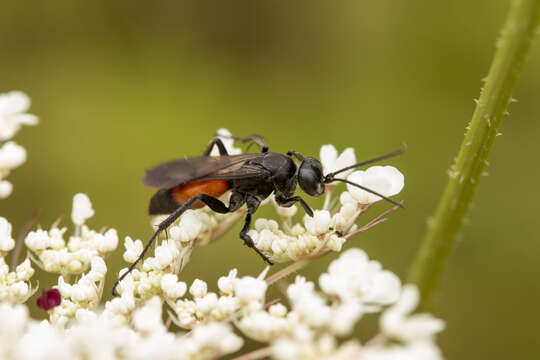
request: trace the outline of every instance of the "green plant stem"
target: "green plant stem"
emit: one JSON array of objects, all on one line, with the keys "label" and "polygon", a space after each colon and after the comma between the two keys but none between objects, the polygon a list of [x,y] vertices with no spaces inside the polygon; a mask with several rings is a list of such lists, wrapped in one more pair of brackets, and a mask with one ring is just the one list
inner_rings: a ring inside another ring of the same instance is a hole
[{"label": "green plant stem", "polygon": [[449,171],[449,180],[433,217],[429,222],[423,242],[411,269],[409,280],[417,284],[422,296],[421,307],[425,308],[438,285],[443,268],[461,230],[476,188],[487,164],[487,160],[503,118],[507,113],[508,104],[513,101],[511,97],[524,64],[537,28],[540,10],[540,0],[513,0],[508,15],[497,45],[496,52],[479,99],[454,164]]}]

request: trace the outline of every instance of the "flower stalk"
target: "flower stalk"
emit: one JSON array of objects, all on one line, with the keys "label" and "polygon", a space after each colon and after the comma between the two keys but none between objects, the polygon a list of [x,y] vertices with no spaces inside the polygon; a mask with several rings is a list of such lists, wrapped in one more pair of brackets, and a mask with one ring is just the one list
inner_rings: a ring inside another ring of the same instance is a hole
[{"label": "flower stalk", "polygon": [[433,217],[429,223],[423,242],[411,269],[409,281],[417,284],[421,292],[422,308],[427,305],[438,285],[444,266],[461,230],[477,186],[488,162],[488,158],[503,119],[508,114],[507,109],[512,100],[512,95],[526,59],[534,36],[537,32],[540,9],[540,0],[513,0],[511,4],[505,25],[497,42],[497,49],[474,112],[455,162],[449,171],[449,180]]}]

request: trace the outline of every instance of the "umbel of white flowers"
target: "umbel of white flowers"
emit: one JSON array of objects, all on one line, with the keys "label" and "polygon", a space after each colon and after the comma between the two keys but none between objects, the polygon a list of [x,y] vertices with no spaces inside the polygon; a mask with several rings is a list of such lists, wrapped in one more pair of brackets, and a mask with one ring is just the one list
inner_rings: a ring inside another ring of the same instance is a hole
[{"label": "umbel of white flowers", "polygon": [[[284,299],[268,300],[268,287],[313,259],[331,251],[340,252],[344,243],[384,220],[389,211],[364,224],[357,224],[359,218],[378,198],[350,186],[343,191],[332,185],[327,192],[324,207],[315,211],[315,216],[295,221],[296,207],[276,209],[280,221],[258,218],[250,234],[259,248],[274,261],[289,263],[285,268],[269,276],[269,267],[256,276],[240,275],[242,269],[232,269],[213,286],[198,278],[188,285],[179,279],[179,275],[198,246],[205,246],[229,229],[242,215],[245,209],[231,214],[216,214],[205,208],[187,211],[170,229],[168,238],[162,239],[154,252],[120,284],[119,297],[108,300],[103,295],[108,256],[117,248],[119,239],[115,229],[96,231],[86,224],[95,213],[90,200],[84,193],[73,196],[72,231],[55,223],[48,229],[39,228],[28,233],[23,239],[30,257],[10,270],[4,258],[16,247],[8,219],[0,218],[0,359],[214,359],[235,353],[241,356],[246,339],[256,340],[261,346],[241,359],[269,358],[282,360],[297,359],[416,359],[437,360],[443,358],[434,338],[444,327],[444,323],[429,314],[412,314],[418,302],[418,292],[413,285],[402,285],[398,277],[357,247],[342,253],[314,283],[299,275],[284,287]],[[378,166],[348,174],[348,178],[388,196],[396,195],[403,187],[403,175],[394,167]],[[30,258],[42,271],[58,274],[58,282],[53,287],[54,293],[41,308],[47,309],[48,319],[40,321],[30,318],[27,300],[36,290]],[[354,151],[349,148],[340,155],[331,144],[321,148],[320,157],[326,172],[355,163]],[[353,330],[365,314],[379,313],[379,328],[370,339],[358,339]],[[142,251],[142,241],[125,236],[123,258],[130,264]],[[241,153],[230,138],[224,137],[224,142],[230,153]],[[0,129],[0,134],[10,134],[8,126]],[[230,134],[222,128],[218,134],[225,136]],[[275,203],[272,198],[266,204]]]},{"label": "umbel of white flowers", "polygon": [[23,125],[36,125],[39,119],[34,115],[26,113],[30,106],[30,100],[27,95],[19,91],[11,91],[10,93],[0,94],[0,194],[0,198],[6,198],[12,193],[13,187],[11,183],[4,179],[9,175],[10,171],[23,164],[26,160],[26,153],[25,149],[13,141],[7,141],[15,136]]}]

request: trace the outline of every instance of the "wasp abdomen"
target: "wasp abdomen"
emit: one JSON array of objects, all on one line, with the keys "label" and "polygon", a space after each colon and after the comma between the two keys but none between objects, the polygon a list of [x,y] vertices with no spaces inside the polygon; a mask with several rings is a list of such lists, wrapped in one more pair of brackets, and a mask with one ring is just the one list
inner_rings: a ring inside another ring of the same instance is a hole
[{"label": "wasp abdomen", "polygon": [[[215,197],[219,197],[225,193],[230,187],[228,181],[224,180],[208,180],[204,181],[191,183],[176,186],[170,189],[162,189],[157,191],[152,198],[150,202],[149,211],[151,215],[158,214],[169,214],[173,212],[181,205],[194,196],[201,194],[206,194]],[[196,201],[190,208],[195,209],[203,207],[204,203],[200,201]]]}]

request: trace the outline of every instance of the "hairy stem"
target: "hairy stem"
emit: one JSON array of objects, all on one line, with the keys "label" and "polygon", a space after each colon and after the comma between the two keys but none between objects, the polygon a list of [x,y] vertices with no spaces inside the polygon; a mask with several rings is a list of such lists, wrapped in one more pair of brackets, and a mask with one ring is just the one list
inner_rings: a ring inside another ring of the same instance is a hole
[{"label": "hairy stem", "polygon": [[299,270],[308,264],[310,260],[311,259],[306,259],[301,259],[292,263],[292,264],[286,267],[275,273],[266,279],[266,282],[268,286],[269,286],[278,281],[288,276],[294,272]]},{"label": "hairy stem", "polygon": [[422,296],[422,308],[427,304],[437,287],[446,261],[455,243],[463,224],[476,188],[487,164],[487,160],[503,118],[507,113],[507,108],[512,99],[511,97],[524,64],[537,28],[540,9],[540,0],[512,0],[506,22],[497,43],[497,49],[486,80],[485,86],[482,91],[455,162],[449,171],[449,180],[433,217],[429,223],[423,242],[411,269],[409,280],[418,285]]}]

